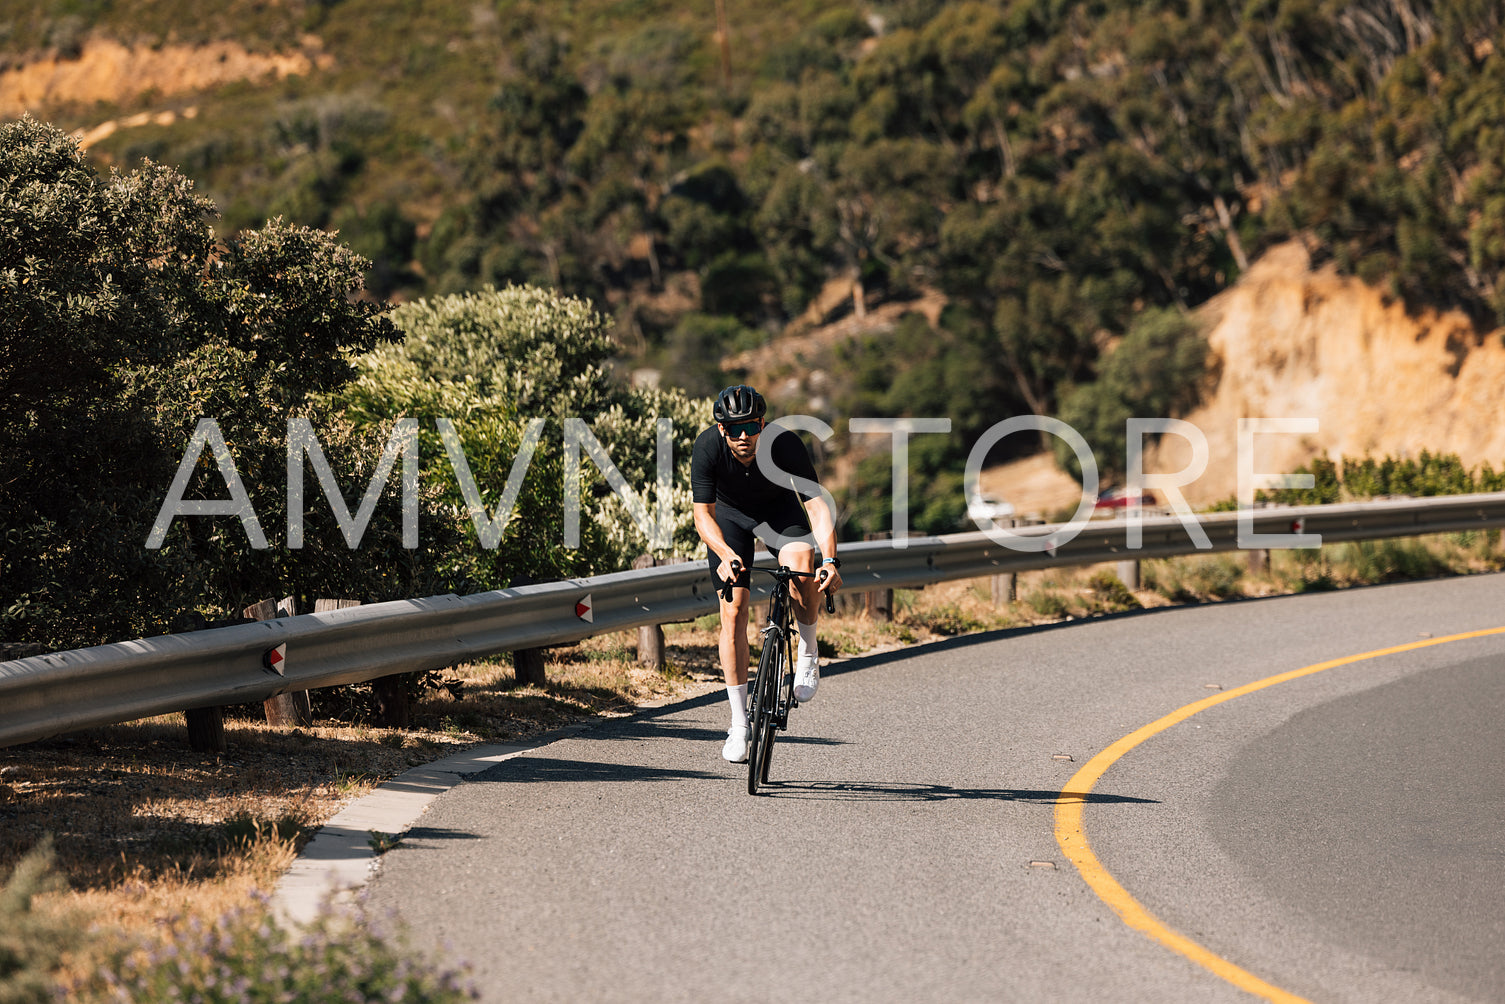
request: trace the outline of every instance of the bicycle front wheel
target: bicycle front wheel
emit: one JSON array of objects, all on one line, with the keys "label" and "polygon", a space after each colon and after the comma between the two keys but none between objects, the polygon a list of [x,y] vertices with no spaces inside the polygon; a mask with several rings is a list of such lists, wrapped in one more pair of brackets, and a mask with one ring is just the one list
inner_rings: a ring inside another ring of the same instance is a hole
[{"label": "bicycle front wheel", "polygon": [[787,655],[788,649],[781,644],[779,657],[775,660],[777,673],[774,683],[773,712],[768,738],[760,752],[761,766],[759,774],[761,782],[767,783],[769,775],[775,732],[787,730],[789,710],[794,706],[792,691],[793,687],[793,672]]},{"label": "bicycle front wheel", "polygon": [[780,645],[765,640],[752,690],[752,705],[749,713],[748,794],[756,794],[759,782],[768,780],[766,770],[774,740],[777,710],[777,689],[781,673]]}]

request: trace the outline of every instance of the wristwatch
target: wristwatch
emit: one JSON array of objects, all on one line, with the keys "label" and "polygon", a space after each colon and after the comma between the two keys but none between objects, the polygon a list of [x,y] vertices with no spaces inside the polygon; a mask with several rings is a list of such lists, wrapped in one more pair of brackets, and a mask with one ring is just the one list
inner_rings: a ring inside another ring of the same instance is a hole
[{"label": "wristwatch", "polygon": [[835,566],[838,570],[841,566],[841,562],[838,557],[824,557],[822,564],[829,564]]}]

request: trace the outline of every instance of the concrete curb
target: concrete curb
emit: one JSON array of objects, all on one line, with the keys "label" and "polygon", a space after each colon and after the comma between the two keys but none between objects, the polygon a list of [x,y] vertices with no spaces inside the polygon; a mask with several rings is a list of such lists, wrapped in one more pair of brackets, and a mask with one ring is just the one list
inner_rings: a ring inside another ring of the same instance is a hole
[{"label": "concrete curb", "polygon": [[482,746],[411,769],[377,787],[374,791],[345,807],[320,829],[279,881],[272,896],[272,908],[282,920],[301,926],[313,921],[326,906],[352,902],[379,868],[380,859],[372,845],[371,832],[397,837],[409,830],[433,801],[465,779],[506,760],[592,728],[591,722],[569,726],[521,743]]}]

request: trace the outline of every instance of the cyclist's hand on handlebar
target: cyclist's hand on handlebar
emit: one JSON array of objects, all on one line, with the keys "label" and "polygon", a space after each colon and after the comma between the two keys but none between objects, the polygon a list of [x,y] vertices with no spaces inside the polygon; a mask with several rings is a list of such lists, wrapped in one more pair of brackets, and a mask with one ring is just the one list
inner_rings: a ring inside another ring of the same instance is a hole
[{"label": "cyclist's hand on handlebar", "polygon": [[723,561],[717,573],[723,584],[719,591],[723,600],[731,603],[734,586],[744,571],[741,561],[735,557],[729,560]]},{"label": "cyclist's hand on handlebar", "polygon": [[835,613],[834,593],[840,588],[841,580],[839,570],[832,564],[824,564],[816,571],[816,582],[817,590],[825,595],[825,609],[827,613]]}]

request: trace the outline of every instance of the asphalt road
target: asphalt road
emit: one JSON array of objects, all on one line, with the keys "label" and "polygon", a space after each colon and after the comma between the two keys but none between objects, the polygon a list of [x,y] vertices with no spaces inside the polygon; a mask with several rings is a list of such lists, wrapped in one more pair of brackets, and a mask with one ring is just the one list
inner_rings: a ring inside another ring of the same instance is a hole
[{"label": "asphalt road", "polygon": [[[1231,1001],[1252,999],[1247,991],[1125,923],[1067,859],[1054,834],[1056,809],[1077,770],[1112,744],[1175,710],[1218,693],[1328,660],[1505,625],[1505,576],[1495,575],[1159,611],[958,640],[829,667],[816,701],[798,710],[776,753],[767,796],[746,796],[744,771],[718,758],[728,712],[717,696],[602,725],[502,763],[440,797],[383,865],[369,892],[374,910],[399,914],[425,943],[471,963],[488,1001]],[[1142,741],[1114,761],[1089,794],[1082,818],[1092,852],[1123,889],[1167,928],[1287,993],[1313,1001],[1496,1001],[1505,999],[1505,774],[1505,634],[1439,643],[1341,665],[1226,700]]]}]

